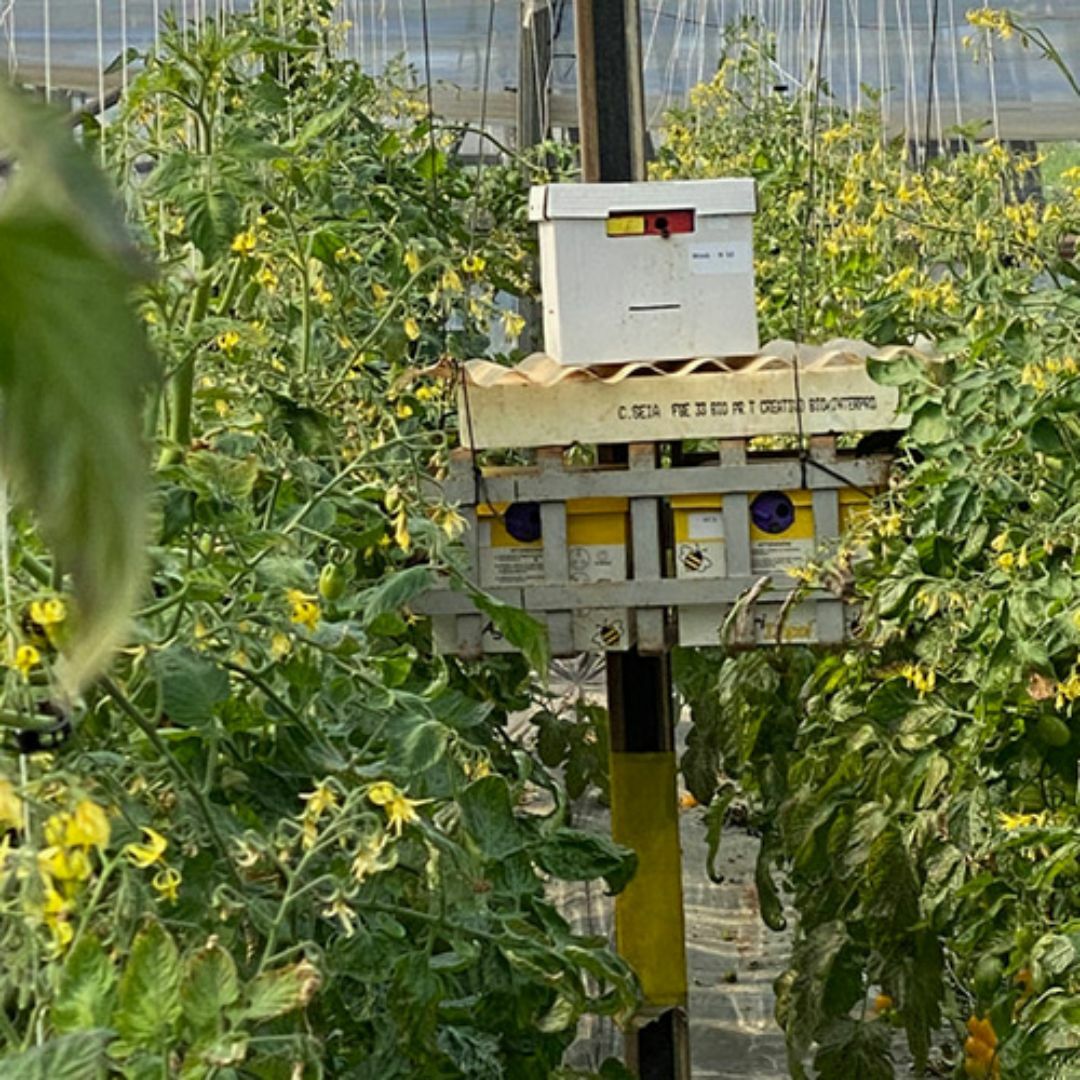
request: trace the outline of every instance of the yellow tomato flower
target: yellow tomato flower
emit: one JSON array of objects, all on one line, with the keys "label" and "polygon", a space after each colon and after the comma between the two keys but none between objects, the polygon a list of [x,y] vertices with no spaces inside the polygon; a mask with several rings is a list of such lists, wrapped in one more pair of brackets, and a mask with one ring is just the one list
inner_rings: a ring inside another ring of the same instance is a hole
[{"label": "yellow tomato flower", "polygon": [[77,805],[73,814],[68,817],[65,830],[65,841],[70,846],[95,847],[101,850],[107,846],[110,836],[110,825],[104,808],[89,799],[83,799]]},{"label": "yellow tomato flower", "polygon": [[326,811],[337,808],[339,804],[339,799],[337,794],[326,781],[319,782],[313,791],[301,794],[300,798],[308,804],[304,812],[317,818],[321,817]]},{"label": "yellow tomato flower", "polygon": [[413,409],[407,402],[399,402],[396,407],[395,411],[398,418],[401,419],[409,419],[413,414]]},{"label": "yellow tomato flower", "polygon": [[1009,12],[984,6],[984,7],[967,11],[966,16],[968,23],[974,27],[996,33],[1006,40],[1012,37],[1014,27]]},{"label": "yellow tomato flower", "polygon": [[23,802],[8,779],[0,779],[0,826],[17,829],[23,826]]},{"label": "yellow tomato flower", "polygon": [[394,540],[403,551],[408,552],[411,546],[411,536],[408,527],[407,519],[404,509],[395,516],[394,523]]},{"label": "yellow tomato flower", "polygon": [[288,636],[278,631],[272,636],[270,644],[270,649],[271,657],[278,662],[288,656],[292,649],[292,643]]},{"label": "yellow tomato flower", "polygon": [[92,868],[86,852],[79,848],[67,848],[52,846],[38,853],[38,865],[42,874],[55,881],[72,882],[84,881],[91,876]]},{"label": "yellow tomato flower", "polygon": [[921,698],[934,690],[936,685],[936,674],[932,668],[924,670],[914,664],[906,664],[900,670],[900,674],[918,693]]},{"label": "yellow tomato flower", "polygon": [[228,330],[218,335],[215,339],[215,343],[219,349],[227,354],[231,354],[241,342],[240,334],[234,330]]},{"label": "yellow tomato flower", "polygon": [[463,270],[466,274],[475,275],[482,273],[486,266],[486,261],[482,256],[475,254],[471,254],[463,259],[461,265]]},{"label": "yellow tomato flower", "polygon": [[456,270],[452,269],[448,269],[443,273],[440,284],[443,290],[454,293],[463,291],[464,286],[461,278]]},{"label": "yellow tomato flower", "polygon": [[1077,700],[1080,696],[1080,673],[1075,668],[1065,680],[1058,683],[1056,688],[1055,703],[1056,707],[1063,708],[1067,704]]},{"label": "yellow tomato flower", "polygon": [[507,311],[502,314],[502,320],[504,331],[509,339],[517,339],[526,326],[526,322],[525,318],[516,312]]},{"label": "yellow tomato flower", "polygon": [[405,252],[404,258],[404,262],[410,274],[414,275],[418,273],[421,267],[421,260],[419,255],[414,249],[410,249]]},{"label": "yellow tomato flower", "polygon": [[383,285],[377,282],[373,282],[371,287],[374,298],[377,304],[381,305],[387,302],[390,298],[392,294],[390,289]]},{"label": "yellow tomato flower", "polygon": [[143,827],[142,831],[147,843],[128,843],[123,850],[125,855],[139,868],[145,869],[160,861],[168,845],[166,838],[152,828]]},{"label": "yellow tomato flower", "polygon": [[40,910],[40,914],[52,937],[53,946],[57,952],[63,951],[73,938],[74,932],[69,920],[71,907],[67,900],[56,890],[50,882],[46,880],[44,901]]},{"label": "yellow tomato flower", "polygon": [[410,316],[403,321],[403,328],[406,335],[411,341],[416,341],[421,335],[421,330],[418,322],[414,317]]},{"label": "yellow tomato flower", "polygon": [[234,238],[231,244],[231,248],[232,252],[243,255],[249,255],[255,250],[258,240],[255,232],[252,228],[237,234]]},{"label": "yellow tomato flower", "polygon": [[17,796],[10,780],[0,780],[0,827],[7,828],[23,828],[23,800]]},{"label": "yellow tomato flower", "polygon": [[155,874],[151,882],[153,889],[157,892],[159,899],[173,903],[178,900],[178,889],[182,879],[180,872],[172,867],[164,867]]},{"label": "yellow tomato flower", "polygon": [[1000,811],[998,815],[998,821],[1006,830],[1011,831],[1021,828],[1033,826],[1042,827],[1046,822],[1047,816],[1046,811],[1038,814],[1011,813]]},{"label": "yellow tomato flower", "polygon": [[65,621],[67,614],[66,606],[62,600],[57,598],[53,598],[42,601],[33,601],[30,606],[30,617],[33,622],[43,628],[47,628],[61,624]]},{"label": "yellow tomato flower", "polygon": [[389,826],[399,835],[405,825],[420,820],[415,808],[433,800],[414,800],[409,798],[393,784],[387,781],[378,781],[370,787],[367,794],[370,801],[376,805],[382,807],[387,816]]},{"label": "yellow tomato flower", "polygon": [[328,917],[338,919],[346,937],[351,937],[355,931],[355,926],[357,919],[356,914],[339,893],[327,907],[323,908],[323,914]]},{"label": "yellow tomato flower", "polygon": [[279,284],[279,277],[270,265],[265,264],[255,273],[255,281],[268,292],[274,292]]},{"label": "yellow tomato flower", "polygon": [[366,878],[391,868],[398,862],[395,848],[386,849],[387,836],[381,833],[376,836],[370,837],[362,843],[355,853],[351,866],[351,871],[357,883],[362,883]]},{"label": "yellow tomato flower", "polygon": [[23,644],[17,648],[11,665],[21,673],[24,681],[28,681],[31,670],[38,666],[42,660],[39,652],[33,645]]},{"label": "yellow tomato flower", "polygon": [[292,608],[290,619],[294,624],[302,625],[313,633],[317,628],[320,620],[320,608],[316,598],[297,589],[291,589],[287,591],[287,598]]},{"label": "yellow tomato flower", "polygon": [[1006,572],[1012,569],[1016,562],[1016,557],[1014,553],[1006,551],[997,556],[996,563],[1001,570]]}]

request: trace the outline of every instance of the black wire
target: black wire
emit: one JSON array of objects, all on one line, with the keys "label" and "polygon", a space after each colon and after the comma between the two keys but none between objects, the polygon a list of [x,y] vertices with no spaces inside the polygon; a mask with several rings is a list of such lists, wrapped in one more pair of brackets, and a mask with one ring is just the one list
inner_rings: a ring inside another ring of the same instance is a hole
[{"label": "black wire", "polygon": [[931,35],[930,44],[925,136],[923,147],[923,170],[928,165],[931,136],[931,124],[936,75],[936,65],[939,31],[940,0],[933,0],[931,20]]},{"label": "black wire", "polygon": [[[480,115],[479,121],[480,147],[474,184],[473,201],[470,218],[468,250],[471,256],[474,249],[479,207],[480,189],[485,165],[484,146],[484,136],[486,132],[495,21],[495,0],[489,0]],[[474,489],[474,501],[478,509],[485,501],[492,513],[497,513],[489,498],[484,497],[486,483],[480,463],[476,443],[472,411],[469,397],[468,376],[460,360],[454,361],[462,392],[462,405],[468,438]]]}]

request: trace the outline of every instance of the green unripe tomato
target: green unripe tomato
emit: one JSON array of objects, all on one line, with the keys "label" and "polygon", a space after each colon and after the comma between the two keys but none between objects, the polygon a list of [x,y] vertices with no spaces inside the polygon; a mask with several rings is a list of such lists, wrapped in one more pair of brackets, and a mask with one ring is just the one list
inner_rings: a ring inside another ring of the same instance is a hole
[{"label": "green unripe tomato", "polygon": [[1000,989],[1004,973],[1004,968],[1000,959],[992,954],[987,954],[981,958],[976,966],[973,979],[973,987],[980,1002],[990,1001]]},{"label": "green unripe tomato", "polygon": [[339,599],[344,595],[347,585],[347,576],[343,568],[335,563],[328,563],[322,568],[319,578],[318,585],[319,593],[326,601],[333,602]]},{"label": "green unripe tomato", "polygon": [[1070,728],[1062,720],[1055,716],[1047,714],[1039,718],[1036,727],[1036,734],[1040,741],[1049,746],[1059,748],[1068,744],[1072,735]]}]

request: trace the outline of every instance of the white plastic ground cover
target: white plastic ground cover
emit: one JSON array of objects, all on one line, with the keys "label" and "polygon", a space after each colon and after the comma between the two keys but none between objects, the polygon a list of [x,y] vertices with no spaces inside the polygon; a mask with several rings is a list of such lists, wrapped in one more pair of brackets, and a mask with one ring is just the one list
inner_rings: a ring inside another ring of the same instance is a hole
[{"label": "white plastic ground cover", "polygon": [[[821,35],[825,77],[836,101],[846,106],[870,103],[860,88],[872,87],[892,129],[920,138],[925,135],[928,109],[933,138],[959,123],[984,122],[984,132],[1014,139],[1080,138],[1080,109],[1060,72],[1015,41],[994,41],[992,63],[986,53],[978,63],[961,39],[974,34],[964,17],[974,0],[827,0],[825,27],[818,26],[822,0],[641,0],[646,92],[653,124],[666,106],[683,101],[690,87],[713,74],[728,29],[749,17],[776,35],[774,86],[792,89],[807,81]],[[243,7],[247,0],[0,0],[0,62],[24,81],[94,93],[100,66],[110,64],[124,48],[143,48],[153,41],[155,17],[170,9],[186,21]],[[424,71],[422,0],[340,0],[339,17],[349,23],[345,48],[373,72],[403,58],[420,75]],[[428,0],[432,79],[473,93],[482,87],[490,0]],[[1073,0],[1009,0],[1017,18],[1045,29],[1073,69],[1080,70],[1080,4]],[[518,0],[494,0],[494,33],[488,89],[494,97],[511,99],[517,86],[518,47],[522,5]],[[552,12],[553,91],[572,100],[576,78],[572,0],[528,0]],[[929,77],[931,51],[935,56],[933,84]],[[938,32],[931,31],[936,7]]]}]

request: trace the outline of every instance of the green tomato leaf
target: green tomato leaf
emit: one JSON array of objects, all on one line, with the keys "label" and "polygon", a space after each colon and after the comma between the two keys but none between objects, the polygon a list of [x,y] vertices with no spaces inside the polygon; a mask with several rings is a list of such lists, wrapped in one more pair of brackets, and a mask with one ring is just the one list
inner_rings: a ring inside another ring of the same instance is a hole
[{"label": "green tomato leaf", "polygon": [[0,1080],[90,1080],[101,1075],[105,1064],[104,1052],[109,1036],[108,1031],[87,1031],[67,1035],[50,1040],[39,1046],[25,1052],[0,1058]]},{"label": "green tomato leaf", "polygon": [[142,436],[142,396],[156,372],[141,328],[127,301],[139,270],[120,212],[89,156],[75,142],[62,116],[0,88],[0,145],[19,165],[0,197],[0,396],[0,448],[4,469],[18,496],[35,514],[61,568],[72,575],[78,615],[59,674],[73,691],[100,670],[125,630],[129,613],[142,579],[147,519],[147,455]]},{"label": "green tomato leaf", "polygon": [[936,445],[945,441],[950,436],[950,425],[940,405],[933,403],[929,403],[922,406],[913,416],[908,435],[909,441],[917,445]]},{"label": "green tomato leaf", "polygon": [[137,936],[120,980],[118,1005],[112,1024],[126,1042],[133,1045],[159,1048],[170,1040],[181,1012],[180,993],[181,968],[175,941],[159,923],[153,922]]},{"label": "green tomato leaf", "polygon": [[284,1015],[306,1005],[319,989],[321,978],[316,968],[307,959],[292,965],[264,973],[250,983],[245,994],[245,1002],[238,1012],[238,1019],[242,1021],[263,1021]]},{"label": "green tomato leaf", "polygon": [[400,745],[400,755],[403,766],[412,774],[422,773],[442,760],[445,755],[449,731],[445,725],[437,721],[423,721],[413,725],[406,734]]},{"label": "green tomato leaf", "polygon": [[65,960],[56,997],[52,1005],[51,1016],[54,1027],[59,1033],[107,1027],[112,1010],[115,972],[99,940],[91,935],[85,935],[77,943]]},{"label": "green tomato leaf", "polygon": [[369,623],[379,616],[389,612],[397,612],[415,598],[431,588],[435,579],[433,570],[426,566],[414,566],[390,574],[364,594],[363,607],[365,622]]},{"label": "green tomato leaf", "polygon": [[479,610],[488,615],[495,630],[511,645],[519,650],[536,673],[546,680],[551,657],[547,627],[521,608],[505,603],[479,590],[470,590],[473,602]]},{"label": "green tomato leaf", "polygon": [[1065,449],[1065,445],[1062,439],[1058,424],[1047,417],[1040,417],[1032,426],[1028,432],[1028,440],[1033,450],[1053,455],[1060,455]]},{"label": "green tomato leaf", "polygon": [[603,877],[612,893],[618,893],[628,884],[636,871],[637,857],[633,851],[616,843],[608,837],[569,828],[559,828],[549,835],[537,853],[537,863],[547,872],[560,879],[574,881],[588,881]]},{"label": "green tomato leaf", "polygon": [[925,368],[923,362],[908,354],[901,354],[890,359],[869,357],[866,362],[867,372],[873,380],[883,386],[900,387],[914,382],[925,376]]},{"label": "green tomato leaf", "polygon": [[501,859],[523,849],[524,841],[520,826],[514,816],[509,787],[504,778],[493,775],[478,780],[468,786],[461,794],[459,802],[463,823],[483,853],[491,859]]},{"label": "green tomato leaf", "polygon": [[230,697],[229,677],[227,673],[207,658],[187,648],[175,645],[154,656],[153,666],[160,682],[163,710],[169,720],[181,725],[206,726],[212,721],[215,707]]},{"label": "green tomato leaf", "polygon": [[181,1005],[184,1017],[200,1041],[204,1042],[220,1032],[226,1008],[238,1001],[240,989],[235,963],[230,953],[214,942],[188,958],[180,991]]}]

